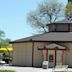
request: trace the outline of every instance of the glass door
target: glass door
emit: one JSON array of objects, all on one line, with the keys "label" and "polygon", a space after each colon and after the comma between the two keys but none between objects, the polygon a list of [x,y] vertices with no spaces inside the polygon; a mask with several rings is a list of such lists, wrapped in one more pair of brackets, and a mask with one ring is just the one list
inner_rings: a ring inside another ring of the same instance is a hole
[{"label": "glass door", "polygon": [[54,67],[54,55],[53,54],[49,54],[49,67]]}]

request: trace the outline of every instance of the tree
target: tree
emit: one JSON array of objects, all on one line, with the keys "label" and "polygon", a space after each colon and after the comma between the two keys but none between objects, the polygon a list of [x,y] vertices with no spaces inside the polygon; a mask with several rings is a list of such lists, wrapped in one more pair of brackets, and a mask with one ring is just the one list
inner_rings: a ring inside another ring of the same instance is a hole
[{"label": "tree", "polygon": [[[1,48],[2,47],[6,48],[7,52],[5,53],[4,51],[3,56],[3,60],[7,62],[8,64],[10,60],[11,53],[8,49],[9,45],[10,46],[9,42],[12,40],[9,39],[6,39],[2,40]],[[6,58],[7,57],[9,58]]]},{"label": "tree", "polygon": [[48,31],[48,27],[47,29],[46,24],[55,22],[57,20],[60,18],[61,18],[61,13],[62,15],[61,11],[62,13],[63,7],[61,3],[60,3],[56,0],[44,0],[43,2],[39,4],[36,10],[29,12],[27,19],[27,20],[33,27],[42,32],[47,32]]},{"label": "tree", "polygon": [[7,51],[9,54],[10,56],[10,50],[9,52],[8,47],[11,45],[9,43],[11,40],[7,38],[8,39],[3,39],[1,42],[1,47],[5,47]]},{"label": "tree", "polygon": [[0,31],[0,39],[4,37],[5,35],[5,34],[1,29]]},{"label": "tree", "polygon": [[65,15],[67,19],[72,20],[72,1],[71,3],[70,0],[66,6],[65,11]]},{"label": "tree", "polygon": [[[11,40],[7,38],[3,38],[5,37],[5,35],[4,31],[0,30],[0,49],[2,47],[6,48],[7,52],[5,52],[7,53],[3,52],[3,60],[4,60],[8,63],[10,59],[11,53],[8,49],[8,47],[11,45],[9,43]],[[7,56],[10,58],[6,59],[6,57]]]},{"label": "tree", "polygon": [[0,32],[0,47],[1,49],[3,39],[5,35],[5,34],[1,29]]},{"label": "tree", "polygon": [[5,38],[5,34],[4,31],[0,30],[0,48],[3,47],[5,47],[9,54],[10,56],[10,53],[8,49],[6,48],[11,45],[9,43],[11,40],[7,38],[5,40],[4,36]]}]

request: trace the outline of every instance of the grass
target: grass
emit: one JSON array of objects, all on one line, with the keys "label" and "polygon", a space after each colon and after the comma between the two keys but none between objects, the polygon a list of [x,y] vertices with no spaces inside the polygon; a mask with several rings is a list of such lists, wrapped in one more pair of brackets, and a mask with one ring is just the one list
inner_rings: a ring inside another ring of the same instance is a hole
[{"label": "grass", "polygon": [[14,72],[16,71],[10,70],[0,70],[0,72]]}]

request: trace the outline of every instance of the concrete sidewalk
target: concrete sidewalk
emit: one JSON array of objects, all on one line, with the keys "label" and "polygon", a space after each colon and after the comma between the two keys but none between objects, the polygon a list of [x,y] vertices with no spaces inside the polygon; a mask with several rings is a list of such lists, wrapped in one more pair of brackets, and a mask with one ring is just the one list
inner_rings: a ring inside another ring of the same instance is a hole
[{"label": "concrete sidewalk", "polygon": [[[10,66],[0,66],[0,70],[13,70],[17,72],[52,72],[52,69],[51,68],[47,69],[38,68],[26,67],[22,67]],[[72,72],[72,68],[68,68],[68,71],[71,72]]]},{"label": "concrete sidewalk", "polygon": [[39,68],[27,67],[22,67],[10,66],[0,66],[0,70],[13,70],[17,72],[52,72],[52,69],[45,69]]}]

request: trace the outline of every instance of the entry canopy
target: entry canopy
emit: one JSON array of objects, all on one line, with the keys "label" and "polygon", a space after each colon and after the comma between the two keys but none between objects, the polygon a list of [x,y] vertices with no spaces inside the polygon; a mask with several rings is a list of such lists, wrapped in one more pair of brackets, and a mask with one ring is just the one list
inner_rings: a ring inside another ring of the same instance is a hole
[{"label": "entry canopy", "polygon": [[56,49],[60,50],[64,50],[62,49],[66,50],[67,48],[63,46],[53,43],[48,45],[42,46],[38,46],[38,49],[41,50],[47,49],[52,50]]}]

